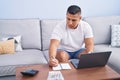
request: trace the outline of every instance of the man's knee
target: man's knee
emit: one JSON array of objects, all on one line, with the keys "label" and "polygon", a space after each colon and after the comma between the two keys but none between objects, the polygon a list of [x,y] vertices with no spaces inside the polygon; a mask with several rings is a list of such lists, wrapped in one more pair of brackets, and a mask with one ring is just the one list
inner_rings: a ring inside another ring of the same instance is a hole
[{"label": "man's knee", "polygon": [[68,62],[69,58],[69,54],[68,56],[67,52],[63,51],[58,51],[57,55],[57,59],[61,62]]}]

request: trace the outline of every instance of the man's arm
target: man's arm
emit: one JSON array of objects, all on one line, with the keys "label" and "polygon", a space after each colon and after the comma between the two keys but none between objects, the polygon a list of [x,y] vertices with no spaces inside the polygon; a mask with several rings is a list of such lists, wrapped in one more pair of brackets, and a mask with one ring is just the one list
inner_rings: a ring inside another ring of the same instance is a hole
[{"label": "man's arm", "polygon": [[93,52],[94,47],[94,43],[93,38],[85,38],[84,42],[85,40],[85,48],[86,48],[83,52],[82,51],[78,57],[79,57],[79,59],[81,54],[85,54],[88,53]]},{"label": "man's arm", "polygon": [[86,53],[93,52],[94,48],[94,43],[93,38],[85,38],[85,43]]},{"label": "man's arm", "polygon": [[49,53],[49,64],[50,66],[54,66],[58,65],[58,60],[56,58],[57,49],[59,45],[60,41],[59,43],[59,40],[53,39],[52,38],[50,42]]},{"label": "man's arm", "polygon": [[55,39],[51,39],[50,43],[49,52],[49,57],[51,58],[52,57],[56,57],[56,55],[57,49],[59,45],[59,41]]}]

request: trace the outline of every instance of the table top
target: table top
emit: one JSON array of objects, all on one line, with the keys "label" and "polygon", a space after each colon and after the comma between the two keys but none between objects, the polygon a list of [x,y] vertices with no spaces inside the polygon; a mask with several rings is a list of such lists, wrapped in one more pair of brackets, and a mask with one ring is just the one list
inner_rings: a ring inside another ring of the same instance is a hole
[{"label": "table top", "polygon": [[[113,79],[120,78],[120,74],[119,74],[108,66],[107,65],[103,67],[86,68],[82,69],[75,69],[72,65],[71,63],[70,65],[72,69],[66,70],[60,70],[64,78],[64,80],[93,80],[108,79]],[[17,67],[16,70],[16,80],[47,80],[48,74],[49,71],[53,71],[52,70],[51,66],[50,68],[48,64],[42,64],[38,65],[33,65],[29,66]],[[26,69],[34,69],[39,70],[39,73],[36,75],[32,77],[28,77],[22,76],[22,74],[20,72]]]}]

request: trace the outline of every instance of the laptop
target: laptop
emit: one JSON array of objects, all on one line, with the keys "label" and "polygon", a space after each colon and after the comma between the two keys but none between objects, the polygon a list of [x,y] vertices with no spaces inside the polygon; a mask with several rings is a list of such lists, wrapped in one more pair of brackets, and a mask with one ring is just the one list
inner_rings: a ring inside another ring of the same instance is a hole
[{"label": "laptop", "polygon": [[80,59],[71,59],[71,63],[73,64],[76,69],[87,68],[97,67],[104,66],[106,65],[111,54],[111,51],[108,51],[104,52],[96,52],[89,54],[85,54],[81,55]]}]

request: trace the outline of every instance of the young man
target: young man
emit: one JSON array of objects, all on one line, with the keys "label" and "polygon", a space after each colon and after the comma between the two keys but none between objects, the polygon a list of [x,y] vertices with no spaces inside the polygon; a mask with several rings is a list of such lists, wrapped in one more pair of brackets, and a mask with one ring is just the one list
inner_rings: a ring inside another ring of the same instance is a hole
[{"label": "young man", "polygon": [[49,50],[49,65],[52,66],[57,66],[59,62],[66,62],[70,59],[76,58],[80,58],[81,53],[82,54],[85,54],[93,52],[94,43],[93,42],[93,33],[91,28],[89,24],[81,20],[82,16],[81,15],[81,8],[75,5],[73,5],[69,7],[66,14],[66,21],[64,21],[57,25],[53,31],[52,36],[51,34],[51,38]]}]

